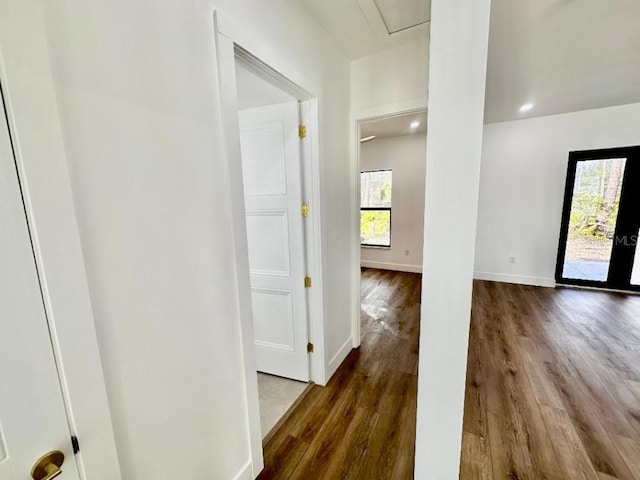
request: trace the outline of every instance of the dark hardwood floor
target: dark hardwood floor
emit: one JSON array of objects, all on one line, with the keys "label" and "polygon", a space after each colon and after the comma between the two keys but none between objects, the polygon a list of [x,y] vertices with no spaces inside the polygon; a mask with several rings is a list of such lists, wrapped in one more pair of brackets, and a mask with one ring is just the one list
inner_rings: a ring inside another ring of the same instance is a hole
[{"label": "dark hardwood floor", "polygon": [[359,349],[352,351],[326,387],[313,386],[265,446],[265,469],[258,479],[321,479],[325,480],[342,479],[412,479],[415,436],[420,295],[420,275],[416,274],[364,269],[362,279],[362,343]]},{"label": "dark hardwood floor", "polygon": [[[640,297],[564,289],[549,289],[475,281],[470,339],[460,479],[465,480],[640,480]],[[259,479],[372,479],[405,480],[412,479],[415,435],[420,286],[420,275],[364,269],[362,285],[362,347],[352,352],[326,387],[313,387],[265,446],[265,469]]]},{"label": "dark hardwood floor", "polygon": [[475,282],[465,408],[461,480],[526,479],[579,480],[640,479],[640,297],[578,290],[538,288],[487,282]]}]

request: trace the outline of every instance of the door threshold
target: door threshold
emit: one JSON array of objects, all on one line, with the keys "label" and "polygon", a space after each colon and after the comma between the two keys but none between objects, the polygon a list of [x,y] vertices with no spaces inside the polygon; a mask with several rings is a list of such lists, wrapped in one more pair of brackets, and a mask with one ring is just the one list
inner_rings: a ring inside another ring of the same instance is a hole
[{"label": "door threshold", "polygon": [[632,290],[624,290],[607,288],[591,286],[576,285],[570,284],[557,283],[556,286],[558,288],[564,288],[582,290],[587,290],[608,293],[612,293],[629,294],[637,296],[640,295],[640,291]]},{"label": "door threshold", "polygon": [[279,429],[280,429],[293,413],[298,406],[302,401],[316,385],[314,382],[309,382],[306,388],[302,392],[299,396],[284,414],[265,436],[262,441],[263,447],[273,438]]}]

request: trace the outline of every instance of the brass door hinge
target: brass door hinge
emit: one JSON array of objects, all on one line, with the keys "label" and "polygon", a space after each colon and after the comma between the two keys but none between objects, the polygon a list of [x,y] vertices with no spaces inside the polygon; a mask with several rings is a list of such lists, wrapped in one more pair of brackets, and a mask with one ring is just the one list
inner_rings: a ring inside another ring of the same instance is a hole
[{"label": "brass door hinge", "polygon": [[307,353],[313,353],[314,351],[314,347],[313,343],[310,343],[310,341],[307,345]]},{"label": "brass door hinge", "polygon": [[306,126],[304,125],[299,125],[298,130],[298,132],[299,138],[303,139],[306,137],[307,131]]},{"label": "brass door hinge", "polygon": [[304,284],[305,288],[310,288],[312,286],[312,282],[311,277],[307,276],[304,279]]},{"label": "brass door hinge", "polygon": [[301,213],[303,217],[308,217],[310,213],[310,211],[309,207],[307,204],[303,204],[301,207]]}]

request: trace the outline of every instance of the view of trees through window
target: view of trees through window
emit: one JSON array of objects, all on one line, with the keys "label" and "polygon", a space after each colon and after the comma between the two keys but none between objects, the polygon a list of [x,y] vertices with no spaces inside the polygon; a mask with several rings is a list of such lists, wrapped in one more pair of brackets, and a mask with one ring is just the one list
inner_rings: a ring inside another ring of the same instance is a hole
[{"label": "view of trees through window", "polygon": [[621,195],[626,159],[608,159],[604,160],[579,161],[577,166],[569,227],[569,236],[567,244],[564,272],[565,278],[573,278],[589,280],[606,281],[611,257]]},{"label": "view of trees through window", "polygon": [[391,216],[392,194],[392,170],[384,170],[380,171],[361,172],[361,245],[391,247]]}]

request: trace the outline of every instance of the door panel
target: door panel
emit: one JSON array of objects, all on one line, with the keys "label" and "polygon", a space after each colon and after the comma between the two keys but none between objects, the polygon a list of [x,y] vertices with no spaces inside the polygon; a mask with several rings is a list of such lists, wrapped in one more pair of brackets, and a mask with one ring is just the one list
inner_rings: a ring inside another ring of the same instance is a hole
[{"label": "door panel", "polygon": [[300,209],[302,204],[300,149],[298,134],[298,102],[283,104],[239,111],[240,132],[249,256],[257,366],[259,371],[284,377],[305,381],[309,381],[309,361],[306,349],[308,338],[306,294],[304,286],[305,266],[303,220]]},{"label": "door panel", "polygon": [[571,152],[568,172],[556,278],[558,284],[563,284],[623,290],[639,290],[638,282],[640,275],[637,271],[637,253],[638,231],[640,227],[640,211],[637,207],[640,203],[640,147],[625,147],[611,149]]},{"label": "door panel", "polygon": [[245,140],[242,145],[244,196],[255,197],[267,195],[287,195],[286,174],[286,154],[283,140],[285,135],[283,122],[278,121],[259,125],[254,124],[245,131]]},{"label": "door panel", "polygon": [[293,305],[292,303],[291,292],[283,290],[252,288],[252,302],[255,327],[256,345],[263,347],[270,347],[292,352],[294,351]]},{"label": "door panel", "polygon": [[291,274],[289,248],[289,229],[288,212],[284,210],[253,210],[246,213],[247,230],[249,245],[250,271],[252,275],[257,276],[269,275],[274,276],[284,276],[289,277]]},{"label": "door panel", "polygon": [[69,429],[41,295],[24,209],[4,113],[0,104],[0,225],[2,229],[0,236],[0,466],[0,480],[23,480],[29,478],[32,466],[42,455],[53,450],[61,450],[66,457],[59,480],[79,480],[78,472],[71,446]]}]

